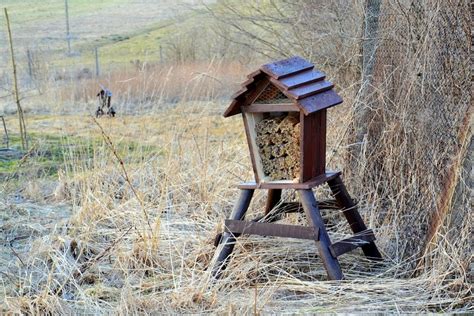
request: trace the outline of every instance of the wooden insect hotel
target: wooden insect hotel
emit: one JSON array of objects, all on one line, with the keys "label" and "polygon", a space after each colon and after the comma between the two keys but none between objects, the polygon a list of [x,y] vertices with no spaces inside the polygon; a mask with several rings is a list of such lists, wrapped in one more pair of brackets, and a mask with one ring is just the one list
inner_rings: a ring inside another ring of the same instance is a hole
[{"label": "wooden insect hotel", "polygon": [[[354,203],[343,184],[340,172],[326,171],[325,165],[326,147],[326,113],[328,108],[342,103],[342,99],[333,89],[333,84],[325,80],[325,74],[314,69],[314,65],[300,57],[294,57],[261,66],[258,70],[250,74],[240,90],[233,96],[233,101],[225,112],[224,117],[242,114],[255,178],[254,182],[243,183],[239,185],[241,194],[229,219],[225,220],[225,231],[216,237],[217,249],[212,273],[214,277],[218,278],[227,265],[228,257],[232,253],[236,240],[241,234],[307,239],[314,240],[327,272],[329,279],[338,280],[344,278],[337,257],[360,247],[366,256],[378,260],[381,256],[374,242],[375,237],[372,231],[366,227]],[[341,209],[355,236],[333,243],[330,239],[320,212],[321,208]],[[268,190],[264,216],[245,222],[244,217],[256,189]],[[304,211],[308,220],[309,226],[275,224],[283,214],[297,211]],[[311,188],[328,183],[335,199],[327,201],[317,201]],[[285,202],[281,200],[283,189],[297,190],[300,202]]]}]

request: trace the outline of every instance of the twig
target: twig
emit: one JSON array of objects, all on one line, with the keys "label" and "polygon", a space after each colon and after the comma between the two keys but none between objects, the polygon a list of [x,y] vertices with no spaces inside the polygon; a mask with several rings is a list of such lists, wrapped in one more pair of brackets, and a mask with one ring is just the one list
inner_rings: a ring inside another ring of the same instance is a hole
[{"label": "twig", "polygon": [[12,244],[13,240],[11,242],[10,240],[9,247],[10,245],[10,250],[11,250],[15,257],[17,257],[23,267],[25,267],[26,266],[24,262],[19,255],[15,250],[16,249],[14,249]]},{"label": "twig", "polygon": [[74,276],[77,277],[77,273],[83,273],[89,269],[92,265],[96,263],[103,257],[111,250],[129,233],[132,228],[133,227],[129,227],[125,232],[112,243],[105,249],[99,254],[90,260],[82,264],[81,266]]},{"label": "twig", "polygon": [[19,161],[15,171],[7,177],[6,178],[4,181],[5,184],[7,184],[10,179],[15,175],[22,166],[24,163],[31,155],[36,148],[37,146],[37,144],[36,144],[32,146],[28,151]]},{"label": "twig", "polygon": [[135,196],[139,202],[143,213],[149,227],[151,233],[152,229],[153,231],[150,221],[149,216],[145,208],[144,203],[132,183],[130,179],[123,160],[119,155],[109,135],[105,132],[103,128],[97,120],[92,116],[91,117],[94,122],[99,128],[101,132],[102,136],[105,141],[107,145],[114,155],[118,161],[122,170],[124,179],[127,183]]}]

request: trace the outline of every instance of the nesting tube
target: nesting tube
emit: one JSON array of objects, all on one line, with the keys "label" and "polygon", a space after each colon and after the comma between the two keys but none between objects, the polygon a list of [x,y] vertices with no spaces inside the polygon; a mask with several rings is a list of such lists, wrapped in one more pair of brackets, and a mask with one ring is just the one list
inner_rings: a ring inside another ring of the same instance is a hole
[{"label": "nesting tube", "polygon": [[300,162],[299,156],[300,152],[300,124],[297,118],[293,116],[288,115],[284,116],[275,117],[263,119],[255,125],[256,136],[256,142],[262,163],[264,175],[272,180],[293,180],[299,178]]}]

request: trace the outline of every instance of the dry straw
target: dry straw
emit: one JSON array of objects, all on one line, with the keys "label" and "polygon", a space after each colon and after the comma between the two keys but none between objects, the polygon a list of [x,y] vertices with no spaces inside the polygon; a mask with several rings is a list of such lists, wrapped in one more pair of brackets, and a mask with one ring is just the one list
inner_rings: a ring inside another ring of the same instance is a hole
[{"label": "dry straw", "polygon": [[[6,198],[1,200],[0,235],[0,271],[1,311],[41,314],[191,314],[368,313],[472,312],[472,219],[469,170],[466,166],[472,148],[470,118],[465,118],[470,105],[469,68],[459,67],[468,57],[462,44],[466,23],[461,19],[445,20],[454,16],[465,16],[461,2],[427,1],[421,11],[398,1],[386,1],[383,8],[389,10],[381,21],[380,55],[398,57],[387,69],[382,62],[374,66],[377,80],[367,94],[353,94],[353,82],[341,84],[345,105],[328,113],[328,168],[343,169],[367,225],[373,228],[386,261],[375,265],[356,252],[340,257],[346,280],[329,283],[312,241],[256,237],[239,239],[229,266],[221,280],[210,283],[208,267],[212,260],[214,235],[222,229],[222,221],[230,212],[238,193],[235,184],[253,176],[240,119],[221,119],[220,114],[227,104],[218,100],[224,90],[231,91],[250,69],[233,64],[218,63],[143,69],[134,73],[115,73],[110,78],[111,89],[124,97],[119,100],[118,109],[133,115],[97,120],[99,127],[82,116],[40,117],[28,120],[29,130],[64,134],[64,162],[55,193],[46,199],[43,191],[24,189],[21,194],[44,204],[14,203]],[[330,235],[333,240],[348,237],[350,231],[339,214],[328,212],[322,215],[331,223]],[[82,101],[97,84],[92,80],[76,86],[77,103],[93,112],[94,107]],[[367,125],[367,136],[346,145],[353,128],[362,123]],[[447,58],[440,47],[443,29],[435,26],[452,26]],[[407,49],[413,42],[397,43],[408,28],[421,38],[412,50]],[[249,216],[259,215],[266,199],[262,192],[257,192]],[[425,23],[418,33],[407,14],[423,14]],[[10,181],[30,181],[30,189],[46,181],[27,174]],[[294,224],[306,223],[301,214],[290,214],[283,221]],[[362,108],[374,109],[361,121],[351,113]],[[361,144],[356,156],[345,161],[344,154]],[[327,188],[318,188],[318,198],[330,196]],[[61,92],[54,100],[71,99]],[[285,199],[290,200],[296,197],[286,192]],[[170,105],[176,95],[183,96]],[[88,149],[72,150],[72,146]]]}]

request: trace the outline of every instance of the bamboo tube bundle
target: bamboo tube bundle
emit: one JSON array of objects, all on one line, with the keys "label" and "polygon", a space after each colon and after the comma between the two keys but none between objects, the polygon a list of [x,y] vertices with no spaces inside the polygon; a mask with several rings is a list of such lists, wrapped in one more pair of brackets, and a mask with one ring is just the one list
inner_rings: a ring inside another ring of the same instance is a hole
[{"label": "bamboo tube bundle", "polygon": [[292,116],[286,116],[285,118],[281,120],[281,121],[278,125],[278,129],[282,132],[288,131],[289,132],[293,131],[295,125],[299,123],[297,118],[296,118]]},{"label": "bamboo tube bundle", "polygon": [[255,128],[256,134],[256,142],[262,163],[264,174],[272,180],[291,180],[299,177],[299,145],[300,126],[297,118],[292,116],[286,116],[267,118],[257,123]]},{"label": "bamboo tube bundle", "polygon": [[272,142],[270,138],[268,137],[257,137],[256,142],[259,149],[268,147],[270,146]]},{"label": "bamboo tube bundle", "polygon": [[270,146],[267,146],[263,147],[259,147],[259,153],[262,159],[267,158],[265,159],[270,159],[271,157],[272,147]]},{"label": "bamboo tube bundle", "polygon": [[299,141],[301,133],[300,128],[300,124],[299,121],[296,125],[295,124],[292,132],[294,134],[292,135],[294,139],[297,139]]},{"label": "bamboo tube bundle", "polygon": [[276,145],[272,145],[271,150],[271,155],[276,158],[284,156],[286,153],[285,147],[284,144],[274,144]]}]

